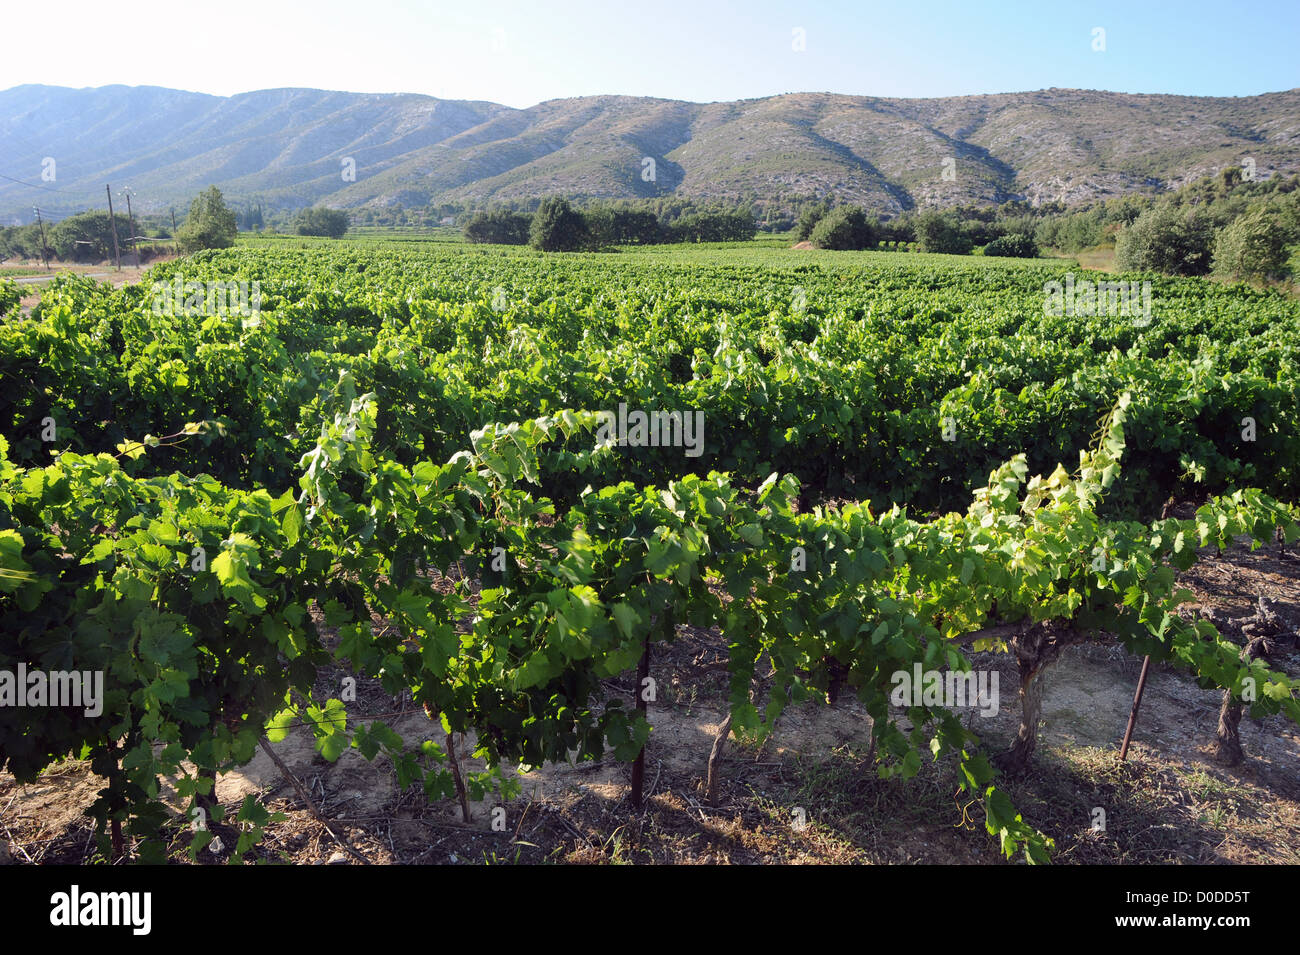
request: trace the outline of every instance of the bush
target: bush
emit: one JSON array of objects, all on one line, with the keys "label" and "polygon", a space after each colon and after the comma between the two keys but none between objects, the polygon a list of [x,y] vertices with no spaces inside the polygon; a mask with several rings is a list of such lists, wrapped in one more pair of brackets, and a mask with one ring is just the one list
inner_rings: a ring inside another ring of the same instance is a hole
[{"label": "bush", "polygon": [[1212,267],[1216,274],[1237,279],[1266,278],[1280,276],[1284,271],[1287,261],[1284,229],[1276,214],[1258,208],[1241,216],[1219,232],[1214,245]]},{"label": "bush", "polygon": [[477,212],[464,226],[464,236],[469,243],[525,245],[529,242],[532,220],[530,216],[503,210],[488,212]]},{"label": "bush", "polygon": [[228,247],[233,245],[237,230],[235,213],[226,206],[221,191],[212,185],[193,201],[184,224],[177,231],[177,242],[181,252],[188,254],[203,249]]},{"label": "bush", "polygon": [[336,239],[341,238],[346,232],[349,226],[349,216],[345,211],[319,207],[313,207],[301,211],[296,220],[296,231],[298,235],[328,237]]},{"label": "bush", "polygon": [[1012,233],[993,240],[984,247],[984,255],[1021,258],[1032,258],[1039,256],[1039,250],[1033,238],[1025,233]]},{"label": "bush", "polygon": [[869,222],[862,209],[857,207],[843,206],[822,217],[817,223],[810,236],[811,243],[820,249],[843,250],[860,250],[870,248],[876,242],[876,230],[873,223]]},{"label": "bush", "polygon": [[[49,230],[49,242],[59,259],[66,261],[93,262],[112,258],[114,248],[112,231],[108,212],[90,211],[69,217],[59,222]],[[124,250],[129,244],[126,240],[132,235],[128,217],[115,213],[118,240]]]},{"label": "bush", "polygon": [[[1054,248],[1066,252],[1075,252],[1098,245],[1105,240],[1106,232],[1103,209],[1099,207],[1067,215],[1055,215],[1040,221],[1035,228],[1036,243],[1041,247]],[[1135,211],[1132,206],[1121,214],[1127,215]]]},{"label": "bush", "polygon": [[42,257],[42,240],[39,227],[35,222],[28,225],[0,228],[0,260],[14,257],[22,259],[38,259]]},{"label": "bush", "polygon": [[962,227],[958,219],[952,215],[932,211],[923,214],[917,218],[915,228],[920,251],[934,253],[969,254],[975,244]]},{"label": "bush", "polygon": [[1116,241],[1116,264],[1122,270],[1151,270],[1177,275],[1201,275],[1208,272],[1210,264],[1211,229],[1206,216],[1194,209],[1179,209],[1167,204],[1158,206],[1142,213],[1127,227],[1118,233]]},{"label": "bush", "polygon": [[547,198],[542,201],[532,220],[530,231],[530,242],[533,247],[545,251],[574,251],[584,247],[588,240],[588,231],[583,215],[573,208],[567,199],[560,198]]},{"label": "bush", "polygon": [[20,293],[17,284],[11,279],[0,279],[0,318],[17,309],[20,303]]}]

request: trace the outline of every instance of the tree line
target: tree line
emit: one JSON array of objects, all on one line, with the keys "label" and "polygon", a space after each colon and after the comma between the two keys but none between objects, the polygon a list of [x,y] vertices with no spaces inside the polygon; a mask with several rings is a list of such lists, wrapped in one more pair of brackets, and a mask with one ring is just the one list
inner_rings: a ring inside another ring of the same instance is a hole
[{"label": "tree line", "polygon": [[621,203],[597,203],[580,209],[567,199],[552,197],[542,200],[532,214],[505,208],[497,208],[475,212],[464,225],[464,237],[471,243],[527,245],[546,251],[598,250],[620,245],[644,245],[683,242],[747,241],[755,236],[757,228],[751,211],[740,207],[665,205]]},{"label": "tree line", "polygon": [[801,211],[794,227],[795,239],[821,249],[842,250],[865,250],[905,246],[924,252],[955,254],[971,254],[978,246],[986,256],[1033,257],[1039,255],[1039,248],[1032,236],[1022,232],[1000,229],[975,217],[965,220],[954,211],[926,210],[883,222],[867,214],[862,208],[848,205],[835,206],[829,200],[806,205]]},{"label": "tree line", "polygon": [[904,244],[919,251],[994,256],[1031,257],[1048,248],[1068,254],[1112,245],[1119,269],[1190,276],[1213,274],[1233,280],[1269,280],[1294,278],[1300,268],[1300,176],[1272,178],[1262,182],[1247,180],[1239,167],[1229,167],[1162,196],[1127,195],[1071,209],[1055,201],[1034,206],[1024,201],[1010,201],[997,206],[961,206],[944,209],[912,210],[885,222],[869,217],[862,208],[834,204],[834,198],[804,205],[794,225],[795,240],[828,249],[871,249]]},{"label": "tree line", "polygon": [[[174,240],[177,251],[186,254],[208,248],[222,248],[232,246],[239,230],[262,225],[263,219],[261,204],[242,211],[231,210],[217,186],[211,186],[192,201],[188,212],[173,235],[167,227],[172,218],[159,214],[136,216],[134,224],[127,215],[117,212],[111,217],[106,211],[88,210],[45,225],[44,237],[38,223],[0,228],[0,260],[11,258],[42,259],[84,263],[110,260],[114,257],[115,239],[118,253],[125,253],[131,245],[131,236],[153,240]],[[298,235],[341,238],[349,229],[349,215],[345,211],[319,207],[300,210],[295,216],[295,230]],[[147,260],[154,249],[148,247],[140,252],[141,261]]]},{"label": "tree line", "polygon": [[[837,204],[833,196],[808,204],[783,224],[792,227],[796,241],[827,249],[913,248],[925,252],[1031,257],[1048,248],[1068,254],[1113,245],[1118,268],[1182,275],[1216,274],[1230,279],[1267,280],[1294,278],[1300,265],[1300,175],[1252,182],[1235,166],[1160,196],[1128,195],[1069,209],[1058,201],[1036,205],[1014,200],[997,205],[911,210],[883,222],[856,206]],[[622,245],[749,240],[775,221],[757,222],[753,204],[705,204],[669,195],[651,200],[593,201],[580,207],[564,198],[523,200],[470,211],[458,204],[429,205],[428,215],[465,218],[463,236],[471,243],[527,245],[550,251],[595,250]],[[264,214],[260,201],[232,211],[215,185],[196,198],[173,236],[171,215],[138,215],[135,234],[153,239],[174,239],[181,253],[232,245],[238,231],[272,227],[302,235],[341,238],[355,221],[364,225],[374,220],[374,210],[344,211],[319,207]],[[120,249],[126,249],[133,226],[125,215],[89,210],[46,225],[44,240],[37,224],[0,228],[0,257],[90,262],[112,258],[114,226]]]}]

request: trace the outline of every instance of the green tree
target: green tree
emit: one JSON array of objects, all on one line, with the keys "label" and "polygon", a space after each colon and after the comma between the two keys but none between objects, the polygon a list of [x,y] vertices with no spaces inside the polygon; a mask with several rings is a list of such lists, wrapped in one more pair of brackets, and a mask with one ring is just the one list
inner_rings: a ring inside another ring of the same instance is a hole
[{"label": "green tree", "polygon": [[667,230],[671,241],[680,242],[731,242],[752,240],[758,229],[751,212],[741,208],[728,210],[723,208],[707,208],[700,211],[687,213],[678,217]]},{"label": "green tree", "polygon": [[1209,271],[1212,234],[1209,222],[1204,213],[1195,208],[1179,208],[1163,203],[1143,213],[1116,236],[1116,263],[1119,268],[1130,270],[1150,270],[1179,275],[1201,275]]},{"label": "green tree", "polygon": [[574,209],[566,198],[547,198],[542,201],[533,217],[530,232],[530,242],[533,247],[545,251],[574,251],[584,247],[588,239],[587,226],[581,213]]},{"label": "green tree", "polygon": [[530,216],[505,210],[495,210],[490,212],[480,211],[471,216],[463,230],[465,239],[471,243],[522,245],[528,244],[530,234],[531,220]]},{"label": "green tree", "polygon": [[805,206],[801,211],[798,218],[796,228],[796,241],[805,241],[809,240],[816,226],[830,211],[828,205],[824,202]]},{"label": "green tree", "polygon": [[0,228],[0,259],[12,257],[27,259],[39,259],[42,255],[42,242],[40,230],[36,222],[28,225]]},{"label": "green tree", "polygon": [[593,248],[602,248],[614,245],[645,245],[667,241],[670,237],[667,230],[662,226],[653,211],[640,205],[636,206],[624,204],[592,204],[582,211],[589,233],[589,245]]},{"label": "green tree", "polygon": [[298,215],[296,223],[296,234],[308,236],[320,236],[338,239],[346,233],[350,223],[347,211],[318,207],[312,207],[301,211]]},{"label": "green tree", "polygon": [[652,244],[664,241],[664,231],[659,221],[653,213],[647,210],[627,209],[616,209],[613,218],[615,241],[621,244]]},{"label": "green tree", "polygon": [[917,217],[915,225],[916,236],[922,252],[961,254],[968,254],[973,248],[973,242],[955,215],[929,211]]},{"label": "green tree", "polygon": [[877,240],[878,230],[859,207],[841,206],[820,219],[810,234],[809,241],[818,248],[837,250],[859,250],[873,248]]},{"label": "green tree", "polygon": [[614,245],[618,242],[615,210],[608,206],[600,205],[585,209],[582,213],[588,235],[588,247],[598,250]]},{"label": "green tree", "polygon": [[1215,274],[1238,279],[1267,278],[1280,275],[1283,271],[1287,258],[1283,225],[1276,214],[1269,210],[1258,208],[1250,211],[1239,217],[1219,232],[1214,245],[1212,263]]},{"label": "green tree", "polygon": [[214,184],[193,200],[184,224],[177,231],[177,239],[180,250],[186,254],[203,249],[229,247],[233,244],[238,231],[234,212],[227,206],[219,189]]},{"label": "green tree", "polygon": [[[90,211],[65,218],[49,230],[49,242],[59,259],[66,261],[89,262],[100,261],[111,258],[113,254],[113,241],[108,212],[103,211]],[[125,248],[125,239],[131,234],[128,216],[118,214],[113,217],[116,221],[119,239]]]}]

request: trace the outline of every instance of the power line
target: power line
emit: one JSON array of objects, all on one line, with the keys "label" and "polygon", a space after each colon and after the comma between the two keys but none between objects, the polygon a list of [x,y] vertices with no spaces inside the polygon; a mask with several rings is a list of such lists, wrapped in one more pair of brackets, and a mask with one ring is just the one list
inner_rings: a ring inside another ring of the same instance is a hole
[{"label": "power line", "polygon": [[52,191],[70,191],[62,188],[39,183],[32,183],[3,174],[0,174],[0,177],[9,181],[27,186],[33,188],[40,188]]},{"label": "power line", "polygon": [[46,218],[49,222],[58,222],[77,215],[81,213],[55,213],[43,207],[34,207],[32,208],[37,211]]}]

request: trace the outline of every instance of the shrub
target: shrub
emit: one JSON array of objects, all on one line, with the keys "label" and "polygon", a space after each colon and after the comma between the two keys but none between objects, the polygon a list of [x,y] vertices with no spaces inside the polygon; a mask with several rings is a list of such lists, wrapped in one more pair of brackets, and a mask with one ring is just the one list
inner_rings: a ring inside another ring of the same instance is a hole
[{"label": "shrub", "polygon": [[858,250],[867,249],[875,243],[876,233],[872,223],[868,221],[863,210],[857,207],[842,206],[820,219],[810,235],[810,242],[819,248],[837,250]]},{"label": "shrub", "polygon": [[1030,235],[1022,233],[1012,233],[993,240],[984,247],[984,256],[994,256],[1024,258],[1038,257],[1039,250],[1034,240]]},{"label": "shrub", "polygon": [[[90,211],[65,218],[49,230],[49,242],[60,259],[66,261],[88,262],[109,259],[113,256],[113,237],[108,213],[104,211]],[[118,214],[114,214],[119,241],[123,249],[130,244],[126,241],[131,234],[129,217]]]},{"label": "shrub", "polygon": [[1180,209],[1164,204],[1143,212],[1127,227],[1116,235],[1116,263],[1119,268],[1129,270],[1151,270],[1178,275],[1203,275],[1210,269],[1211,228],[1206,217],[1195,209]]},{"label": "shrub", "polygon": [[296,231],[298,235],[328,237],[336,239],[341,238],[346,232],[350,224],[348,212],[321,207],[313,207],[301,211],[298,215],[296,223]]},{"label": "shrub", "polygon": [[1238,279],[1267,278],[1281,275],[1285,268],[1287,256],[1283,226],[1277,216],[1265,210],[1257,209],[1240,216],[1219,232],[1214,245],[1212,264],[1215,274]]},{"label": "shrub", "polygon": [[41,259],[43,247],[41,233],[37,222],[28,225],[0,228],[0,259],[15,257],[25,259]]},{"label": "shrub", "polygon": [[963,229],[957,218],[953,215],[931,211],[923,214],[917,218],[915,228],[920,251],[938,253],[969,254],[974,244],[970,237]]}]

